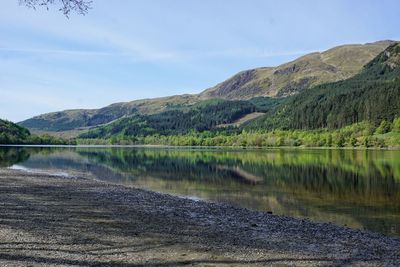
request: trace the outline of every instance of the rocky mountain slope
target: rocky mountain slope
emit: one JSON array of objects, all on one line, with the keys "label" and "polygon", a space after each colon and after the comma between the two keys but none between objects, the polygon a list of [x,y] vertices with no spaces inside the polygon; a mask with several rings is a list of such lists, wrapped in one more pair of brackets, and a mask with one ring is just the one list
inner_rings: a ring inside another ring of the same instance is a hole
[{"label": "rocky mountain slope", "polygon": [[249,99],[258,96],[281,97],[292,95],[310,87],[324,83],[342,80],[352,77],[360,71],[364,65],[375,57],[392,43],[392,41],[382,41],[374,43],[338,46],[323,52],[319,52],[308,54],[288,63],[275,67],[259,68],[240,72],[229,79],[199,94],[204,98],[216,97],[228,99]]}]

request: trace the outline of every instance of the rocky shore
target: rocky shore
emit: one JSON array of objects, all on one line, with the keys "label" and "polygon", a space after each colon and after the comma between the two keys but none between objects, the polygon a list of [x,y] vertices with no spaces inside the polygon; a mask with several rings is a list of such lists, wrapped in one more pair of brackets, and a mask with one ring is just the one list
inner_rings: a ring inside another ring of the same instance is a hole
[{"label": "rocky shore", "polygon": [[18,170],[0,169],[0,266],[264,266],[268,265],[291,266],[400,266],[400,238],[392,238],[369,232],[350,229],[326,223],[318,223],[243,209],[231,206],[187,199],[80,178],[70,178],[40,174],[26,173]]}]

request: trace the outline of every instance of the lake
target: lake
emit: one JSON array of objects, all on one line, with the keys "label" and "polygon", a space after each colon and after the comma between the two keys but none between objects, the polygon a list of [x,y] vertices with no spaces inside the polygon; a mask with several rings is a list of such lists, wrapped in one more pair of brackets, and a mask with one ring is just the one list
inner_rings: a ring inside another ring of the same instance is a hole
[{"label": "lake", "polygon": [[330,222],[354,228],[366,229],[394,236],[400,236],[400,151],[376,150],[293,149],[267,149],[263,150],[227,149],[171,148],[105,147],[0,147],[0,166],[37,172],[52,173],[68,176],[81,176],[190,198],[231,204],[255,210],[270,211],[275,214],[306,218],[316,221]]}]

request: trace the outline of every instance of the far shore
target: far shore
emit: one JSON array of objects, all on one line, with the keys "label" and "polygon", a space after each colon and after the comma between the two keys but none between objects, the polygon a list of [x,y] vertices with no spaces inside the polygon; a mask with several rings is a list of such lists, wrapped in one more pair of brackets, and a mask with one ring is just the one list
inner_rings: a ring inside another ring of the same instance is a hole
[{"label": "far shore", "polygon": [[366,231],[350,229],[329,223],[319,223],[244,209],[224,204],[219,204],[184,198],[77,177],[62,177],[43,174],[28,173],[18,170],[0,168],[0,222],[0,265],[34,266],[264,266],[268,265],[323,266],[400,266],[400,239]]},{"label": "far shore", "polygon": [[221,150],[225,149],[230,150],[258,150],[281,149],[295,149],[304,150],[308,149],[321,150],[378,150],[399,151],[400,147],[319,147],[297,146],[265,146],[261,147],[255,146],[184,146],[162,145],[153,145],[149,144],[137,145],[89,145],[82,144],[72,145],[57,145],[35,144],[0,144],[0,147],[67,147],[86,148],[84,147],[92,148],[90,147],[99,148],[153,148],[160,148],[193,149],[216,149]]}]

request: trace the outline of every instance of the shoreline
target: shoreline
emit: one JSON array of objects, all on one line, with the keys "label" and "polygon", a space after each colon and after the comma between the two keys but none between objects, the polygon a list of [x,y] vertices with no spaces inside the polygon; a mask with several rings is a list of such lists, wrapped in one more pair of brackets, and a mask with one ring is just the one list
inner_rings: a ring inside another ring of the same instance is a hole
[{"label": "shoreline", "polygon": [[14,264],[18,265],[39,264],[43,266],[62,266],[66,265],[91,266],[174,266],[178,265],[193,266],[255,266],[276,265],[316,266],[337,265],[366,266],[393,266],[400,265],[400,238],[385,236],[381,234],[347,228],[328,223],[318,223],[307,220],[269,214],[228,205],[189,199],[83,178],[66,178],[45,174],[26,173],[22,171],[0,168],[0,202],[1,208],[0,249],[0,265]]},{"label": "shoreline", "polygon": [[72,145],[49,145],[41,144],[37,145],[23,144],[0,144],[0,147],[27,147],[60,148],[152,148],[159,149],[157,148],[170,149],[193,149],[200,150],[205,149],[209,150],[213,149],[218,150],[227,150],[236,151],[251,150],[255,151],[272,150],[286,149],[301,150],[308,150],[306,149],[315,150],[352,150],[361,151],[365,150],[388,151],[400,151],[400,147],[318,147],[296,146],[266,146],[262,147],[252,146],[187,146],[157,145],[151,145],[147,144],[141,145],[86,145],[82,144]]}]

